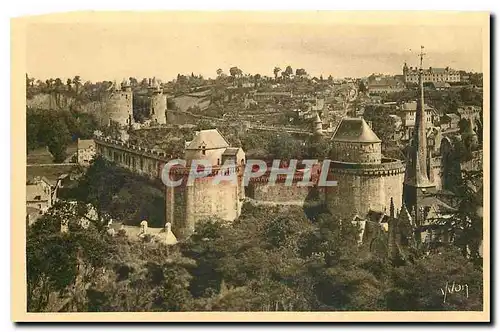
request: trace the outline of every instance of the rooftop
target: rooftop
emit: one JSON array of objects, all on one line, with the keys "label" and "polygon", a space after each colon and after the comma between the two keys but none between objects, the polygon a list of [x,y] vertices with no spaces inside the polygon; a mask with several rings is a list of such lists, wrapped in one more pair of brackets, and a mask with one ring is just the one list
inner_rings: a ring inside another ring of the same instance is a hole
[{"label": "rooftop", "polygon": [[380,143],[381,141],[369,126],[363,118],[343,118],[333,135],[332,140],[334,141],[353,142],[376,143]]},{"label": "rooftop", "polygon": [[215,149],[228,148],[229,146],[228,142],[226,141],[217,129],[210,129],[208,130],[203,130],[197,133],[193,140],[187,145],[186,150],[199,150],[201,146],[207,149]]},{"label": "rooftop", "polygon": [[[401,109],[403,111],[416,111],[417,107],[417,102],[415,101],[410,101],[412,102],[407,102],[402,104]],[[424,104],[425,110],[428,111],[433,110],[434,108],[428,105],[429,104]]]}]

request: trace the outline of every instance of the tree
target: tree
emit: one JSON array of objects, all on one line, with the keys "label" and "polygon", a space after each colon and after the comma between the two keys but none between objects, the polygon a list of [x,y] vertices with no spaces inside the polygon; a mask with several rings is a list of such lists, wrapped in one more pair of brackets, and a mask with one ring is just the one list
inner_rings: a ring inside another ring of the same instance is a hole
[{"label": "tree", "polygon": [[408,264],[394,269],[390,276],[391,282],[385,294],[387,310],[395,310],[413,311],[420,310],[482,310],[483,286],[482,270],[476,268],[456,251],[451,248],[447,248],[439,253],[429,255],[417,261],[413,264]]},{"label": "tree", "polygon": [[273,70],[273,72],[276,80],[278,78],[278,74],[281,72],[281,68],[277,67],[276,66]]},{"label": "tree", "polygon": [[133,88],[137,87],[139,83],[138,84],[138,80],[134,77],[129,77],[129,79],[130,83]]},{"label": "tree", "polygon": [[78,75],[77,75],[73,78],[72,83],[74,84],[75,88],[75,94],[78,95],[80,90],[79,89],[81,85],[81,77]]},{"label": "tree", "polygon": [[367,89],[364,83],[362,82],[364,81],[360,81],[358,91],[361,93],[366,93],[367,91]]},{"label": "tree", "polygon": [[[99,268],[105,265],[106,259],[112,252],[101,234],[97,233],[93,227],[84,229],[76,223],[80,216],[81,210],[68,203],[59,203],[54,206],[33,225],[28,227],[26,241],[27,275],[27,308],[30,312],[53,311],[84,311],[82,297],[88,280],[96,280]],[[70,232],[66,233],[60,233],[61,222],[67,222],[69,217]]]},{"label": "tree", "polygon": [[453,188],[453,192],[451,195],[443,194],[443,198],[452,200],[456,209],[451,215],[451,218],[446,218],[438,219],[436,223],[445,227],[451,232],[452,243],[459,248],[463,256],[467,257],[476,262],[481,262],[479,251],[483,240],[483,221],[482,210],[483,206],[482,187],[483,172],[481,171],[463,171],[457,183]]},{"label": "tree", "polygon": [[241,75],[241,71],[238,67],[234,66],[235,67],[231,67],[229,71],[230,71],[230,75],[233,77],[237,77],[237,76]]},{"label": "tree", "polygon": [[286,67],[285,72],[284,72],[286,77],[289,78],[292,74],[293,76],[293,70],[291,66],[290,65]]},{"label": "tree", "polygon": [[371,122],[373,130],[382,141],[384,145],[383,148],[389,148],[394,140],[393,137],[396,132],[396,122],[394,118],[390,116],[390,109],[382,106],[367,106],[363,115],[365,120]]},{"label": "tree", "polygon": [[307,75],[307,74],[306,70],[302,68],[298,68],[297,70],[296,68],[296,76],[303,76]]},{"label": "tree", "polygon": [[223,71],[220,67],[219,69],[217,69],[216,73],[218,74],[216,75],[220,77],[223,73]]},{"label": "tree", "polygon": [[97,214],[96,226],[98,230],[103,230],[107,222],[105,219],[107,208],[111,206],[114,196],[123,185],[124,181],[124,177],[123,174],[115,169],[115,172],[111,172],[112,166],[107,160],[99,156],[93,160],[91,165],[83,177],[79,180],[77,189],[75,193],[79,201],[88,203],[95,207]]},{"label": "tree", "polygon": [[269,143],[269,153],[276,159],[288,160],[293,159],[301,159],[304,153],[304,148],[301,142],[295,139],[289,134],[285,133],[273,137]]},{"label": "tree", "polygon": [[69,92],[73,91],[72,90],[72,80],[68,78],[66,82],[67,90]]},{"label": "tree", "polygon": [[50,135],[47,139],[47,146],[54,159],[55,162],[62,162],[66,157],[66,150],[70,140],[70,133],[68,129],[67,125],[62,118],[55,118],[50,127]]}]

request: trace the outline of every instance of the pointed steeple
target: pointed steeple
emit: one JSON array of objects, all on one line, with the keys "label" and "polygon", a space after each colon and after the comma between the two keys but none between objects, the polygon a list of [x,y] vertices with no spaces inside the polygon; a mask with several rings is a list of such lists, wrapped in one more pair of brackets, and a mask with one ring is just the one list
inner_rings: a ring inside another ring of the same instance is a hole
[{"label": "pointed steeple", "polygon": [[[404,185],[404,201],[411,212],[416,206],[420,210],[420,202],[427,194],[430,190],[432,191],[435,186],[429,179],[427,168],[428,155],[427,146],[427,133],[424,94],[423,81],[423,71],[422,64],[424,55],[423,46],[420,55],[419,85],[420,95],[417,105],[414,134],[411,146],[409,147],[410,155],[406,170]],[[418,225],[423,224],[423,220],[419,220],[423,217],[419,214],[415,214],[414,222]]]},{"label": "pointed steeple", "polygon": [[409,166],[406,177],[405,182],[407,184],[418,188],[431,186],[427,171],[427,135],[424,94],[423,81],[423,69],[422,67],[423,53],[420,54],[421,62],[421,66],[419,72],[419,88],[420,96],[417,102],[414,137],[410,149],[411,153]]},{"label": "pointed steeple", "polygon": [[316,115],[313,123],[314,125],[314,135],[316,135],[320,136],[324,135],[323,130],[323,126],[322,121],[320,117],[318,112],[316,112]]}]

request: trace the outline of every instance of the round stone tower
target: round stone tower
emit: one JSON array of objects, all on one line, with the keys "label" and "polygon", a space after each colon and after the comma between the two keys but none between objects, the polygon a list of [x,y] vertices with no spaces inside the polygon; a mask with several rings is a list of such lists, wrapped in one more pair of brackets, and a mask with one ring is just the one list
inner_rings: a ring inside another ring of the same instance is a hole
[{"label": "round stone tower", "polygon": [[159,124],[166,124],[167,99],[158,81],[154,77],[149,87],[150,107],[149,111],[151,119],[151,122]]},{"label": "round stone tower", "polygon": [[332,160],[330,166],[330,179],[337,181],[337,186],[326,188],[326,204],[332,213],[344,219],[350,219],[356,215],[363,217],[371,210],[389,213],[392,198],[395,209],[400,209],[402,204],[403,185],[405,168],[401,160],[383,158],[381,152],[381,141],[372,130],[363,118],[343,118],[332,137]]},{"label": "round stone tower", "polygon": [[[241,185],[241,176],[245,161],[245,155],[242,149],[231,147],[217,129],[199,131],[192,141],[187,144],[184,159],[187,163],[186,167],[177,171],[173,174],[176,180],[184,180],[180,186],[174,188],[166,187],[166,208],[167,222],[171,222],[173,233],[180,239],[185,239],[193,233],[197,222],[205,218],[215,217],[228,221],[234,221],[241,213],[241,201],[244,197],[244,189]],[[212,165],[212,173],[204,178],[198,178],[188,185],[187,180],[192,162],[201,159]],[[223,180],[214,183],[214,178],[223,171],[226,176],[235,174],[237,181]],[[231,166],[227,169],[221,169],[222,165]]]},{"label": "round stone tower", "polygon": [[133,95],[132,90],[130,84],[128,80],[124,79],[119,88],[115,80],[112,86],[109,91],[110,93],[107,103],[107,111],[106,124],[110,125],[112,121],[117,123],[121,127],[127,127],[133,123],[133,106],[132,101]]}]

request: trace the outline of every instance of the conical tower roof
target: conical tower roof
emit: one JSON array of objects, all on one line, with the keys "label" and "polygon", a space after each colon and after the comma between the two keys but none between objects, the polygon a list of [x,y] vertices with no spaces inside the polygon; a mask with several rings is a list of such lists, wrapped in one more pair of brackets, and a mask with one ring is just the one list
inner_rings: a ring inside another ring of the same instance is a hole
[{"label": "conical tower roof", "polygon": [[337,128],[333,135],[332,139],[333,141],[348,142],[377,143],[380,143],[381,141],[378,137],[373,131],[363,118],[344,118],[340,123]]}]

